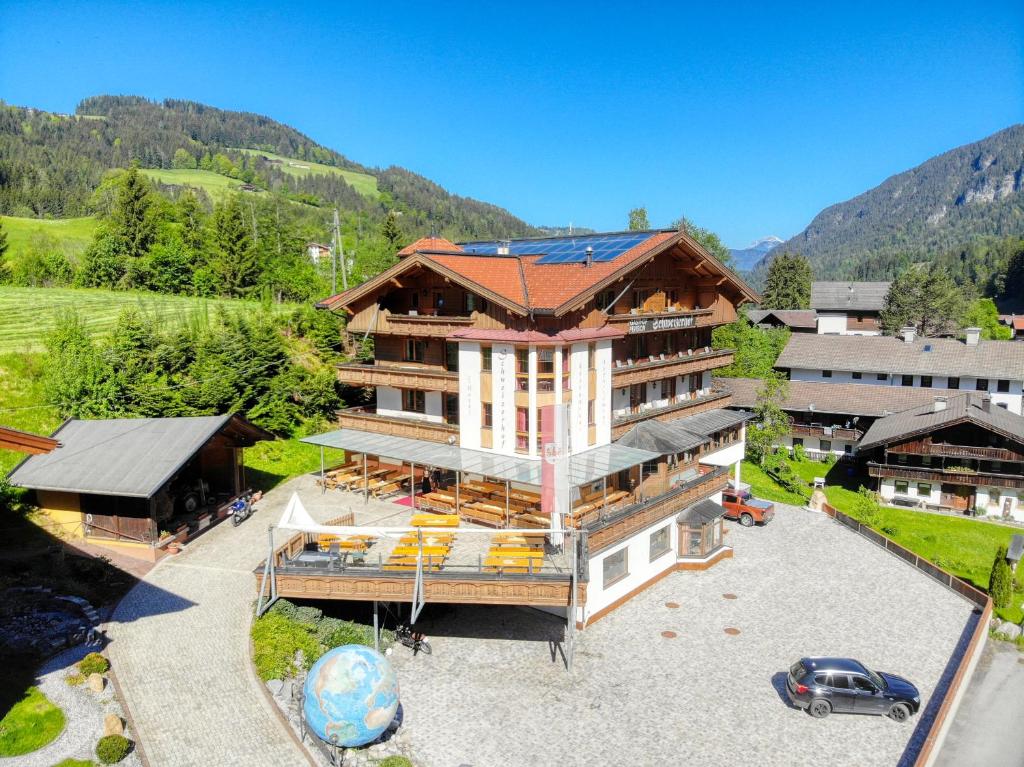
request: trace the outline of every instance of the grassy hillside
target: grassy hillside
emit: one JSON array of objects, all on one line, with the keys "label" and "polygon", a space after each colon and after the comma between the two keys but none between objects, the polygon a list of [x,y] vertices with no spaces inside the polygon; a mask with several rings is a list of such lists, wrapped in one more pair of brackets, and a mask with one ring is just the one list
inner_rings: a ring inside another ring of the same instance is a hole
[{"label": "grassy hillside", "polygon": [[[46,406],[42,382],[43,354],[13,353],[0,353],[0,424],[6,426],[48,436],[59,426],[62,420],[55,408]],[[0,449],[0,476],[5,476],[25,455],[16,452]]]},{"label": "grassy hillside", "polygon": [[70,254],[76,254],[85,249],[91,241],[98,225],[97,219],[90,217],[73,218],[56,220],[0,216],[0,220],[7,235],[9,247],[8,257],[14,256],[27,247],[33,238],[41,234],[53,238]]},{"label": "grassy hillside", "polygon": [[380,196],[376,177],[371,175],[305,160],[298,160],[264,151],[240,148],[235,150],[250,155],[261,156],[280,163],[279,167],[282,172],[298,178],[320,174],[334,174],[343,177],[347,183],[363,195],[376,199]]},{"label": "grassy hillside", "polygon": [[153,180],[166,185],[187,186],[204,189],[214,201],[232,191],[237,191],[243,182],[211,171],[192,169],[162,169],[140,168],[140,173]]},{"label": "grassy hillside", "polygon": [[[182,296],[137,292],[124,292],[95,289],[70,289],[0,286],[0,354],[8,352],[37,352],[43,350],[43,338],[52,326],[58,310],[64,308],[76,308],[94,332],[106,331],[113,327],[120,311],[127,306],[137,306],[147,313],[155,313],[167,322],[181,324],[197,314],[204,314],[220,306],[233,308],[256,307],[257,303],[226,299],[204,299]],[[286,304],[281,306],[282,312],[293,307]]]}]

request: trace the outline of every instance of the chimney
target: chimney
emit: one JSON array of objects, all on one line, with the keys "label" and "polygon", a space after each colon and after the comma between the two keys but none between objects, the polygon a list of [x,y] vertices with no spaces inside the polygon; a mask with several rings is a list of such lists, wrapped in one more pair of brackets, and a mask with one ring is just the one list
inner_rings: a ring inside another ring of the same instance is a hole
[{"label": "chimney", "polygon": [[906,326],[900,329],[900,333],[902,336],[905,343],[910,344],[914,342],[916,334],[916,326]]},{"label": "chimney", "polygon": [[593,262],[593,247],[588,245],[585,251],[586,258],[585,262],[585,266],[588,267],[592,266]]},{"label": "chimney", "polygon": [[981,329],[977,327],[969,327],[965,329],[965,343],[969,346],[978,346],[980,338]]},{"label": "chimney", "polygon": [[947,407],[947,398],[945,397],[939,396],[934,398],[933,407],[933,412],[937,413],[944,411]]},{"label": "chimney", "polygon": [[986,394],[987,395],[982,396],[981,403],[981,408],[983,412],[990,413],[991,411],[992,400],[991,396]]}]

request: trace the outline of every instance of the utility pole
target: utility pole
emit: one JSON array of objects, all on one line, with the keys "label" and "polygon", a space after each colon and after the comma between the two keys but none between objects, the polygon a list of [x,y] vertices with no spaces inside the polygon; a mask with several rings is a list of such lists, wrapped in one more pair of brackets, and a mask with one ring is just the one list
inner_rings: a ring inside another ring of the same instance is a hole
[{"label": "utility pole", "polygon": [[336,271],[339,251],[341,259],[341,270],[343,290],[348,291],[347,268],[341,239],[338,209],[335,207],[333,215],[333,230],[334,246],[332,252],[332,273],[334,285],[334,290],[336,293]]},{"label": "utility pole", "polygon": [[[332,296],[337,294],[337,251],[338,247],[337,236],[337,228],[332,228],[331,251]],[[335,218],[337,214],[335,210]]]}]

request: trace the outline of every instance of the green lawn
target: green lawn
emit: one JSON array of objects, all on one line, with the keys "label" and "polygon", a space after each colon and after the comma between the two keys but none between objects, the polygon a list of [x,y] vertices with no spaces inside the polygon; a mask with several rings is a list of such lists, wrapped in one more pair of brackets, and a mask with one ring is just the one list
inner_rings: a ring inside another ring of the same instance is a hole
[{"label": "green lawn", "polygon": [[61,761],[53,767],[95,767],[96,763],[91,760],[86,760],[70,759],[71,758]]},{"label": "green lawn", "polygon": [[[40,406],[45,400],[42,383],[43,354],[1,353],[0,358],[0,424],[8,427],[45,435],[52,433],[62,422],[55,408]],[[0,476],[4,476],[25,456],[17,452],[0,449]]]},{"label": "green lawn", "polygon": [[[64,308],[76,308],[94,332],[108,331],[113,327],[120,312],[125,306],[136,306],[148,313],[154,313],[167,322],[181,324],[200,313],[212,312],[216,307],[255,309],[259,304],[235,299],[209,299],[144,292],[113,291],[101,289],[43,288],[0,286],[0,354],[13,351],[42,351],[44,334],[54,325],[57,310]],[[275,311],[291,310],[293,304],[275,305]]]},{"label": "green lawn", "polygon": [[[267,490],[289,478],[320,470],[320,454],[317,446],[299,442],[297,438],[292,438],[258,443],[245,451],[246,473],[248,484],[255,489]],[[343,450],[325,448],[325,466],[329,468],[343,462],[345,454]]]},{"label": "green lawn", "polygon": [[139,172],[151,179],[167,185],[184,186],[190,186],[203,189],[215,200],[231,192],[237,191],[243,182],[211,171],[192,169],[162,169],[140,168]]},{"label": "green lawn", "polygon": [[[870,525],[899,544],[980,588],[987,590],[990,571],[998,547],[1009,543],[1010,537],[1020,529],[988,521],[882,506]],[[803,480],[811,483],[814,477],[826,477],[825,491],[831,506],[857,518],[854,504],[859,486],[868,484],[868,479],[860,474],[850,475],[844,464],[829,465],[813,461],[789,461],[795,473]],[[803,506],[806,501],[781,487],[755,465],[745,461],[742,467],[742,479],[750,484],[753,495],[775,501]],[[1020,622],[1024,617],[1021,605],[1024,600],[1024,591],[1016,591],[1012,597],[1010,606],[996,611],[1003,619]]]},{"label": "green lawn", "polygon": [[97,219],[92,217],[85,217],[53,220],[5,216],[0,216],[0,221],[7,236],[9,248],[5,257],[9,260],[15,257],[30,244],[33,237],[42,234],[53,238],[70,256],[82,252],[92,240],[99,223]]},{"label": "green lawn", "polygon": [[343,176],[347,183],[357,191],[365,196],[377,199],[380,195],[376,177],[371,175],[304,160],[298,160],[259,150],[247,149],[235,150],[246,154],[263,156],[273,160],[277,160],[281,163],[278,167],[285,173],[297,177],[302,177],[312,175],[334,174]]},{"label": "green lawn", "polygon": [[0,721],[0,756],[11,757],[23,755],[39,749],[54,740],[64,730],[65,720],[63,712],[48,700],[38,688],[30,687],[21,700],[14,705]]}]

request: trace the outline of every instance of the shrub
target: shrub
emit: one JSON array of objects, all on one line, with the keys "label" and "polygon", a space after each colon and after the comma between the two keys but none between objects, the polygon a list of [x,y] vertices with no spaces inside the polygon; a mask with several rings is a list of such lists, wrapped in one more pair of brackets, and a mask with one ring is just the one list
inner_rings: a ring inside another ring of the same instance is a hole
[{"label": "shrub", "polygon": [[806,451],[805,447],[801,444],[793,445],[793,458],[795,461],[802,462],[806,460]]},{"label": "shrub", "polygon": [[93,673],[105,674],[110,668],[110,663],[105,657],[98,653],[92,652],[87,655],[77,664],[79,669],[83,675],[87,676]]},{"label": "shrub", "polygon": [[68,686],[79,686],[85,682],[86,678],[82,673],[76,673],[69,674],[69,675],[65,677],[65,681]]},{"label": "shrub", "polygon": [[1006,560],[1007,550],[1006,546],[1000,546],[994,560],[989,583],[989,592],[995,607],[1003,608],[1008,606],[1012,595],[1012,572]]},{"label": "shrub", "polygon": [[253,623],[252,636],[254,647],[254,661],[259,677],[265,681],[272,679],[283,679],[291,674],[297,650],[301,650],[304,658],[304,664],[307,670],[321,653],[321,646],[316,637],[312,628],[289,619],[282,614],[271,611]]},{"label": "shrub", "polygon": [[131,741],[121,735],[110,735],[100,738],[96,747],[96,753],[99,760],[102,764],[114,764],[121,761],[129,752],[131,748]]},{"label": "shrub", "polygon": [[892,538],[899,534],[899,530],[897,527],[890,525],[881,527],[881,532]]},{"label": "shrub", "polygon": [[823,463],[827,466],[831,466],[835,464],[838,460],[838,456],[833,452],[829,451],[825,455],[823,459]]}]

